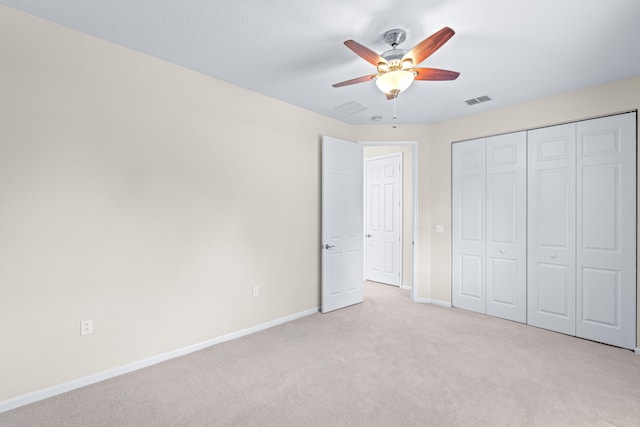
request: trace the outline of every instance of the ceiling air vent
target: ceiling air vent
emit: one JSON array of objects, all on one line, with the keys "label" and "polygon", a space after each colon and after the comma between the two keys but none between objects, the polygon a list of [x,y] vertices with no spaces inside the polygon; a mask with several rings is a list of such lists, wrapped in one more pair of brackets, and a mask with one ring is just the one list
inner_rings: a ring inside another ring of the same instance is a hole
[{"label": "ceiling air vent", "polygon": [[336,110],[345,114],[349,115],[353,115],[366,110],[370,108],[355,101],[350,102],[346,103],[334,108]]},{"label": "ceiling air vent", "polygon": [[464,102],[471,106],[472,105],[473,105],[489,101],[493,100],[487,95],[483,95],[476,98],[473,98],[465,100]]}]

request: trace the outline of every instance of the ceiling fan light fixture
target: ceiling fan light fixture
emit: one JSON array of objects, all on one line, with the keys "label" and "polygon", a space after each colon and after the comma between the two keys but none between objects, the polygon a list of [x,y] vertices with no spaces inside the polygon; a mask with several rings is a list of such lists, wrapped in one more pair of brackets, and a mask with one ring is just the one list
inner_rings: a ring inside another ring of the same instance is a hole
[{"label": "ceiling fan light fixture", "polygon": [[412,83],[415,77],[414,72],[403,70],[398,70],[392,71],[377,76],[375,80],[377,86],[384,94],[397,94],[407,89]]},{"label": "ceiling fan light fixture", "polygon": [[401,67],[404,70],[406,70],[412,67],[413,67],[413,62],[412,58],[406,58],[402,60]]},{"label": "ceiling fan light fixture", "polygon": [[377,71],[380,73],[385,73],[389,71],[389,64],[385,62],[379,62],[377,66]]}]

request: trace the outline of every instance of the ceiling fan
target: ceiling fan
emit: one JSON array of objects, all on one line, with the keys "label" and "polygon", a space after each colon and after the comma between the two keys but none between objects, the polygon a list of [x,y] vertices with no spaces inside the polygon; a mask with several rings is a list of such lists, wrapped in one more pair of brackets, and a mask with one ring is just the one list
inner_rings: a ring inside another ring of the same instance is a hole
[{"label": "ceiling fan", "polygon": [[333,84],[332,87],[340,87],[375,80],[377,87],[386,95],[387,99],[393,99],[409,87],[414,80],[429,80],[433,81],[454,80],[458,77],[460,73],[453,71],[431,68],[415,67],[435,52],[456,33],[450,27],[444,27],[418,44],[408,51],[397,48],[406,38],[406,32],[400,29],[393,29],[385,33],[384,40],[393,48],[383,53],[379,54],[353,40],[348,40],[343,43],[359,56],[378,68],[377,73]]}]

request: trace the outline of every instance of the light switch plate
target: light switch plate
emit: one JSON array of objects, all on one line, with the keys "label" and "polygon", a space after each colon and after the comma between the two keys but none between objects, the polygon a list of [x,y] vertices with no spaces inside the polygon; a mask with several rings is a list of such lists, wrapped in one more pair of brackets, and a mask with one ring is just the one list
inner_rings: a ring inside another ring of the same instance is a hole
[{"label": "light switch plate", "polygon": [[440,234],[443,233],[444,233],[444,225],[440,224],[436,224],[435,228],[435,232]]}]

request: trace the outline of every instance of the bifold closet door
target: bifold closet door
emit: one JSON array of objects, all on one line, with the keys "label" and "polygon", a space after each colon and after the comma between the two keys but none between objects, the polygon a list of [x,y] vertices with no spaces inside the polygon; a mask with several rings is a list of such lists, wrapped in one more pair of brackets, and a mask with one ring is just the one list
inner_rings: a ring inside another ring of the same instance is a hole
[{"label": "bifold closet door", "polygon": [[577,256],[576,335],[582,337],[626,348],[633,349],[636,343],[636,120],[634,112],[577,123]]},{"label": "bifold closet door", "polygon": [[596,119],[456,143],[452,147],[452,305],[458,307],[521,322],[559,332],[631,349],[636,347],[636,280],[637,156],[636,113],[626,113]]},{"label": "bifold closet door", "polygon": [[485,139],[479,139],[452,144],[452,306],[482,313],[486,313],[485,300],[485,199],[486,180],[485,155]]},{"label": "bifold closet door", "polygon": [[629,113],[529,131],[528,136],[529,199],[528,220],[528,323],[540,327],[630,349],[635,348],[636,330],[636,115]]},{"label": "bifold closet door", "polygon": [[575,207],[576,199],[575,170],[575,156],[576,138],[575,123],[532,130],[527,133],[528,161],[528,212],[527,323],[536,326],[575,336],[575,300],[576,296],[575,261]]},{"label": "bifold closet door", "polygon": [[486,314],[521,322],[526,322],[526,202],[527,197],[526,176],[526,132],[519,132],[486,138]]},{"label": "bifold closet door", "polygon": [[453,306],[512,320],[526,322],[526,132],[519,132],[453,144],[452,151],[453,175],[452,189],[453,255],[452,302]]}]

